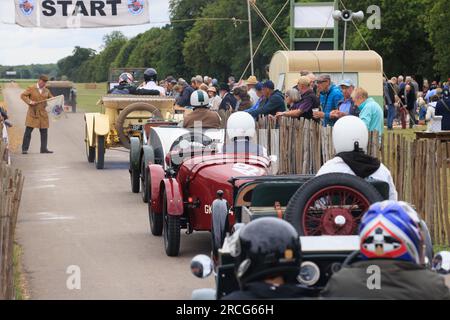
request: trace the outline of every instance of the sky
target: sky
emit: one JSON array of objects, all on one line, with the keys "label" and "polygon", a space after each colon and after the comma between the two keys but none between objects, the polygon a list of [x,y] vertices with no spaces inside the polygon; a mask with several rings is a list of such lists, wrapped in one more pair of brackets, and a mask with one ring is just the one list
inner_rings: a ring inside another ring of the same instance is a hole
[{"label": "sky", "polygon": [[6,65],[10,66],[28,64],[55,63],[60,59],[65,57],[71,54],[75,46],[87,47],[98,50],[102,44],[102,39],[104,35],[109,33],[114,30],[120,31],[130,38],[153,27],[163,25],[157,22],[169,22],[169,0],[149,0],[150,19],[151,23],[146,25],[123,27],[91,29],[50,29],[24,28],[14,24],[14,0],[0,0],[0,65]]}]

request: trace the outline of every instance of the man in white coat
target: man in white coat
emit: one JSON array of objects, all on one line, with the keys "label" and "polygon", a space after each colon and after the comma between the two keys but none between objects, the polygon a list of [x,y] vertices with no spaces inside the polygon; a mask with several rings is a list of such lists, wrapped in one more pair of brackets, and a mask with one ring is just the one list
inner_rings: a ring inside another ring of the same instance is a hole
[{"label": "man in white coat", "polygon": [[320,169],[317,176],[329,173],[344,173],[358,176],[364,179],[371,179],[383,181],[389,184],[389,200],[397,200],[398,195],[389,169],[385,166],[377,159],[366,154],[368,143],[368,128],[360,118],[353,116],[345,116],[337,121],[333,128],[333,142],[336,152],[336,156],[332,159],[326,162]]}]

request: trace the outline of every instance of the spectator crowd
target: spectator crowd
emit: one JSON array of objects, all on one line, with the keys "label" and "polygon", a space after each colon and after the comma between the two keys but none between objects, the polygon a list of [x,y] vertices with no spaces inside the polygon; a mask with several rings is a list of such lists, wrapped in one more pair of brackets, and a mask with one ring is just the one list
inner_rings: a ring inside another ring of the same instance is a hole
[{"label": "spectator crowd", "polygon": [[385,124],[390,131],[396,126],[404,129],[426,124],[438,116],[442,116],[442,130],[450,130],[450,116],[449,83],[425,80],[420,85],[413,76],[401,76],[384,79],[383,89],[384,105],[382,106],[361,87],[357,87],[349,78],[334,84],[329,74],[322,74],[317,76],[313,73],[305,70],[300,72],[297,85],[282,93],[271,80],[260,81],[254,76],[237,82],[233,76],[228,77],[228,83],[220,83],[217,79],[207,76],[194,76],[189,82],[181,78],[177,80],[172,75],[161,81],[159,85],[165,88],[166,95],[174,97],[176,101],[175,110],[180,113],[192,108],[190,104],[190,97],[194,91],[199,90],[206,92],[209,98],[209,110],[217,112],[230,110],[248,112],[256,119],[260,116],[302,118],[311,119],[319,122],[324,126],[333,126],[336,121],[346,115],[358,116],[367,126],[370,131],[377,131],[382,135]]}]

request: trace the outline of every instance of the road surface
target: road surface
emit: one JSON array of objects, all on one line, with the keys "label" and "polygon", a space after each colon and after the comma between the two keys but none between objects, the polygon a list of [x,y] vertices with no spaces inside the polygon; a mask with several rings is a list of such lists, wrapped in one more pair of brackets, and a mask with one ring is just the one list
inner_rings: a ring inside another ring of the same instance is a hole
[{"label": "road surface", "polygon": [[[142,202],[140,195],[131,193],[128,169],[128,154],[127,150],[105,152],[105,170],[97,170],[86,159],[84,141],[84,113],[68,114],[68,118],[51,122],[49,132],[49,148],[54,154],[39,154],[40,141],[38,129],[34,131],[28,156],[17,153],[12,156],[13,165],[22,170],[25,176],[25,184],[20,208],[16,239],[24,249],[23,263],[31,299],[189,299],[193,289],[213,286],[214,281],[212,277],[205,280],[195,278],[189,271],[190,259],[198,253],[208,254],[210,249],[210,233],[195,233],[189,236],[182,232],[180,256],[171,258],[165,255],[162,237],[155,237],[150,234],[146,203]],[[21,88],[7,88],[4,92],[12,122],[18,127],[24,126],[27,107],[20,99]],[[79,267],[81,289],[72,289],[77,283],[75,277]]]}]

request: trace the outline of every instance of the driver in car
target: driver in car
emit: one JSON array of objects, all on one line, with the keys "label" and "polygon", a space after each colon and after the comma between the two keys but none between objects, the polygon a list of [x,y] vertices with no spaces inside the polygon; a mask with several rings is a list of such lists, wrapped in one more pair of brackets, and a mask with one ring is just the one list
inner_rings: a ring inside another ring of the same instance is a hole
[{"label": "driver in car", "polygon": [[255,122],[252,116],[246,112],[240,111],[234,113],[228,118],[227,125],[227,133],[229,140],[223,147],[223,153],[240,153],[251,154],[261,156],[267,156],[267,150],[263,146],[254,143],[250,140],[256,135]]},{"label": "driver in car", "polygon": [[122,94],[143,95],[160,95],[160,91],[153,89],[138,88],[134,83],[134,78],[132,74],[128,73],[122,73],[119,77],[118,81],[119,85],[116,86],[107,92],[110,94]]},{"label": "driver in car", "polygon": [[300,272],[301,258],[301,248],[299,236],[294,227],[285,220],[269,217],[263,217],[252,221],[235,232],[230,240],[230,248],[231,254],[235,259],[235,273],[241,289],[231,293],[222,299],[229,300],[272,299],[282,299],[311,297],[315,295],[314,291],[298,284],[297,278]]},{"label": "driver in car", "polygon": [[354,262],[349,265],[345,266],[331,277],[321,295],[325,297],[338,298],[413,300],[450,300],[450,289],[445,285],[443,277],[424,267],[425,257],[424,234],[420,226],[420,219],[417,213],[411,206],[404,202],[390,201],[374,203],[363,217],[359,228],[360,246],[359,261]]},{"label": "driver in car", "polygon": [[389,200],[397,200],[398,195],[389,169],[385,166],[377,159],[366,154],[368,143],[368,131],[367,127],[361,119],[355,116],[346,116],[339,119],[334,125],[332,137],[336,155],[334,158],[326,162],[318,171],[317,176],[329,173],[344,173],[358,176],[364,179],[369,179],[383,181],[389,184]]},{"label": "driver in car", "polygon": [[193,128],[198,126],[198,128],[200,123],[202,128],[217,129],[221,127],[221,119],[218,113],[210,110],[209,99],[208,95],[205,91],[201,90],[196,90],[191,94],[190,99],[190,103],[193,108],[192,112],[184,115],[183,126],[185,128]]}]

